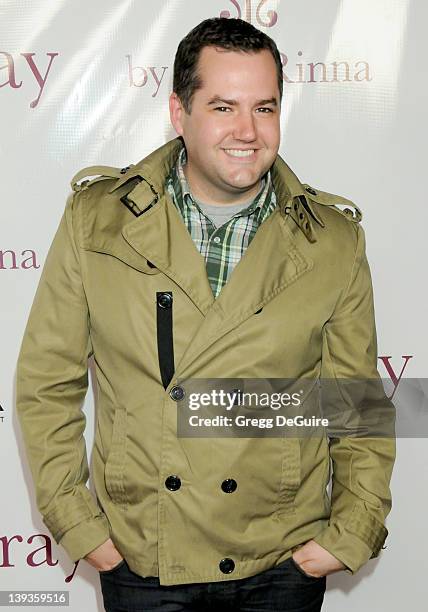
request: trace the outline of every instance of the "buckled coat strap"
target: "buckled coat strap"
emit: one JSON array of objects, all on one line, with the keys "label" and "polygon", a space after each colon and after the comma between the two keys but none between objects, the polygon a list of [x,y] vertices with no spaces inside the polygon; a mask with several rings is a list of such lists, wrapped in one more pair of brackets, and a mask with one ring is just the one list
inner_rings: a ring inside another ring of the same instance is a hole
[{"label": "buckled coat strap", "polygon": [[289,216],[299,227],[310,243],[314,243],[317,239],[315,229],[312,220],[313,218],[321,227],[325,227],[324,223],[314,209],[314,205],[310,203],[305,194],[300,194],[298,195],[290,195],[285,203],[284,214]]},{"label": "buckled coat strap", "polygon": [[141,176],[137,175],[132,177],[127,183],[129,186],[126,192],[120,197],[120,201],[136,216],[138,216],[153,206],[158,200],[158,195],[151,184]]}]

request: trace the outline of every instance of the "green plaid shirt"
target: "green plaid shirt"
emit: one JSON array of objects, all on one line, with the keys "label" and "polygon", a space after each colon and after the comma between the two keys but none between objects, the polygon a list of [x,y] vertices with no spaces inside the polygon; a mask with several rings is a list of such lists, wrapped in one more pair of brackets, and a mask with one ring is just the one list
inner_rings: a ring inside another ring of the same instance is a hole
[{"label": "green plaid shirt", "polygon": [[217,229],[212,221],[204,214],[192,195],[183,170],[183,165],[187,162],[185,146],[180,152],[176,163],[166,181],[166,187],[174,204],[180,213],[193,241],[196,247],[205,260],[208,277],[215,299],[229,278],[234,268],[241,258],[261,223],[272,213],[276,206],[276,198],[269,170],[263,188],[250,205],[236,214],[228,221]]}]

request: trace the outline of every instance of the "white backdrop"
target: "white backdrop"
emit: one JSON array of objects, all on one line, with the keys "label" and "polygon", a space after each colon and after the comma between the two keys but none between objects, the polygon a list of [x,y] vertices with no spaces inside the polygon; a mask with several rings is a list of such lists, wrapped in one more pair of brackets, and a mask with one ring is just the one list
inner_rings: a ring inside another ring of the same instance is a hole
[{"label": "white backdrop", "polygon": [[[175,50],[182,37],[202,19],[219,15],[245,18],[274,38],[283,56],[284,78],[281,154],[303,182],[351,198],[362,210],[374,285],[380,372],[382,376],[425,377],[428,353],[426,327],[426,171],[427,41],[428,5],[422,0],[160,0],[150,3],[139,0],[0,0],[0,172],[1,215],[0,230],[1,336],[2,361],[0,371],[0,590],[70,590],[70,610],[103,610],[98,573],[82,560],[72,581],[64,583],[74,564],[48,534],[35,506],[31,481],[14,408],[16,361],[23,332],[43,263],[64,207],[71,177],[81,168],[95,163],[122,167],[135,162],[176,135],[169,123],[168,104]],[[398,440],[393,482],[393,508],[387,520],[387,548],[353,577],[343,572],[329,576],[323,610],[330,612],[425,611],[427,604],[428,484],[428,452],[425,438]],[[94,427],[93,393],[90,387],[85,403],[88,455],[91,451]]]}]

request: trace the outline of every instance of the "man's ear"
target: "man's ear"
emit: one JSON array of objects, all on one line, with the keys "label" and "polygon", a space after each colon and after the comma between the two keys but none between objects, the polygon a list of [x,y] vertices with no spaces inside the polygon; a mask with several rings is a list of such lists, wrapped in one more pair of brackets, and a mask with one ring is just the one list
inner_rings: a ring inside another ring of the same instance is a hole
[{"label": "man's ear", "polygon": [[183,136],[183,117],[185,112],[182,104],[177,94],[173,91],[169,97],[169,105],[170,117],[171,123],[179,136]]}]

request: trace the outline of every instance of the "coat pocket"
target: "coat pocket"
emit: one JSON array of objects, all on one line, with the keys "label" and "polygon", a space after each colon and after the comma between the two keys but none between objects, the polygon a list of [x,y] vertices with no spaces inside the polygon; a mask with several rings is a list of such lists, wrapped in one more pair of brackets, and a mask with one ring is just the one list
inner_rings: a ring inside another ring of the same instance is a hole
[{"label": "coat pocket", "polygon": [[297,438],[285,437],[281,440],[283,447],[282,457],[281,476],[278,498],[277,508],[275,514],[279,518],[284,515],[294,514],[296,511],[295,500],[296,494],[299,489],[301,482],[301,455],[300,440]]},{"label": "coat pocket", "polygon": [[113,502],[126,505],[128,501],[125,484],[125,467],[127,447],[126,422],[126,411],[122,408],[116,408],[115,412],[112,435],[111,443],[106,462],[104,472],[106,489]]}]

